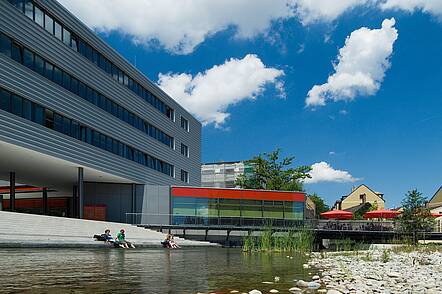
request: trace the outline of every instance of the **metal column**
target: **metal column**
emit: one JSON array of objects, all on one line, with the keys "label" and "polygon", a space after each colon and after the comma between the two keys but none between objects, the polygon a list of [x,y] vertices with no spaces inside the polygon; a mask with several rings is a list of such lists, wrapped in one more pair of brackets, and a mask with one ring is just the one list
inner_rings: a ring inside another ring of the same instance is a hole
[{"label": "metal column", "polygon": [[48,192],[46,187],[44,187],[42,191],[43,208],[43,213],[44,215],[48,215]]},{"label": "metal column", "polygon": [[10,211],[14,212],[15,210],[15,172],[10,172]]},{"label": "metal column", "polygon": [[79,167],[78,170],[78,183],[77,187],[78,199],[78,215],[81,220],[83,218],[84,202],[84,172],[82,167]]}]

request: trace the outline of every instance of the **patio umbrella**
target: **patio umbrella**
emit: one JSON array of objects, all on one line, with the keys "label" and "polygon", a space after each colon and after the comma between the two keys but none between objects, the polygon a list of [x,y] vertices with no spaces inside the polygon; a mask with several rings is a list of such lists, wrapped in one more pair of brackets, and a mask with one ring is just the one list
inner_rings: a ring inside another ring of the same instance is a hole
[{"label": "patio umbrella", "polygon": [[352,219],[353,215],[351,212],[340,210],[333,210],[319,214],[323,217],[328,219],[345,220]]},{"label": "patio umbrella", "polygon": [[384,210],[378,210],[370,211],[364,214],[364,218],[368,219],[373,218],[377,218],[390,219],[394,218],[400,214],[400,212],[392,210],[388,210],[382,209]]},{"label": "patio umbrella", "polygon": [[441,217],[442,217],[442,214],[438,213],[432,213],[432,216],[436,218]]}]

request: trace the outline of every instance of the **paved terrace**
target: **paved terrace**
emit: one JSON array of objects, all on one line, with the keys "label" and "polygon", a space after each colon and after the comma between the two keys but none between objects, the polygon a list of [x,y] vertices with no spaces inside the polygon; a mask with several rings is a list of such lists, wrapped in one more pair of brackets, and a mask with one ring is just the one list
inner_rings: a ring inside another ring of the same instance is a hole
[{"label": "paved terrace", "polygon": [[[0,247],[6,247],[10,248],[17,247],[72,247],[77,248],[82,247],[93,248],[108,247],[102,242],[96,241],[92,238],[94,234],[101,234],[106,228],[110,229],[113,236],[123,227],[126,231],[127,239],[139,247],[157,247],[161,246],[160,242],[164,240],[165,234],[151,230],[137,227],[128,224],[67,218],[18,213],[6,212],[0,211]],[[191,241],[180,238],[176,238],[177,243],[182,247],[205,246],[216,246],[207,242]]]}]

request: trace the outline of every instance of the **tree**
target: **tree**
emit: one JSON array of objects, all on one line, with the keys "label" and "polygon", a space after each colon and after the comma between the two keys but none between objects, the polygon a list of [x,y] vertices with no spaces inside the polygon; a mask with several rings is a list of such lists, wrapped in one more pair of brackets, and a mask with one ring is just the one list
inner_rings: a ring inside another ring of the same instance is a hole
[{"label": "tree", "polygon": [[294,168],[289,167],[293,164],[294,157],[287,157],[280,160],[280,148],[274,151],[269,153],[260,154],[252,159],[245,162],[246,165],[250,165],[254,171],[249,175],[242,174],[238,178],[235,183],[242,188],[247,189],[285,190],[286,191],[303,191],[303,187],[302,180],[312,177],[308,174],[311,170],[311,167],[307,166],[301,166]]},{"label": "tree", "polygon": [[312,193],[314,194],[307,196],[314,202],[315,206],[315,217],[318,219],[321,213],[329,211],[330,209],[329,207],[321,197],[315,193]]},{"label": "tree", "polygon": [[434,226],[434,219],[431,214],[430,210],[425,207],[425,204],[427,200],[421,193],[415,189],[408,192],[402,202],[403,211],[400,217],[400,222],[402,230],[407,234],[413,236],[413,240],[416,245],[418,238],[417,234],[431,230]]}]

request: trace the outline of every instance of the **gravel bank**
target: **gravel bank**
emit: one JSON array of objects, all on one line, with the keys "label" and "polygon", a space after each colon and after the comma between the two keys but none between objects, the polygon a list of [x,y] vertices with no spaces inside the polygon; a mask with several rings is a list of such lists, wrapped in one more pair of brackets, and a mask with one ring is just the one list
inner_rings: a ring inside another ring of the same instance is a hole
[{"label": "gravel bank", "polygon": [[361,252],[322,253],[314,253],[307,266],[318,268],[322,275],[320,279],[321,284],[326,287],[328,293],[356,293],[360,294],[365,293],[400,293],[421,294],[442,293],[442,252],[394,252],[387,250],[378,249]]}]

